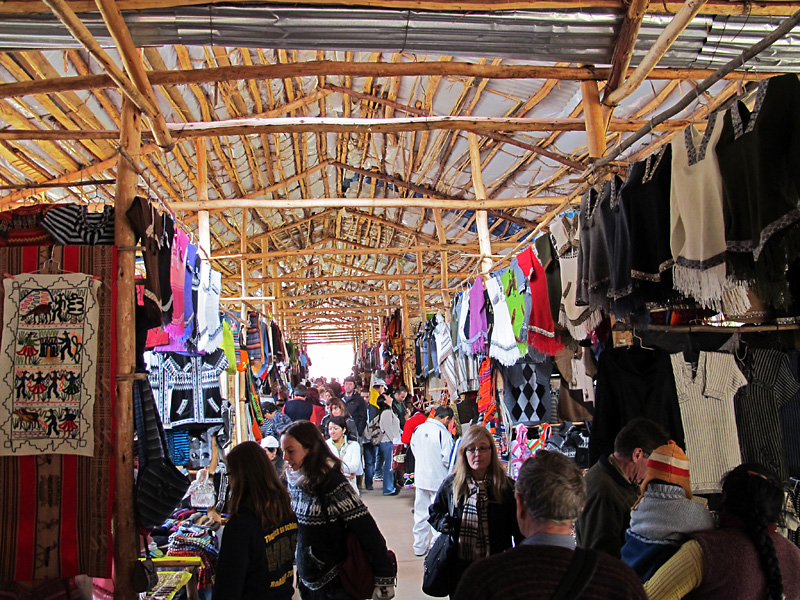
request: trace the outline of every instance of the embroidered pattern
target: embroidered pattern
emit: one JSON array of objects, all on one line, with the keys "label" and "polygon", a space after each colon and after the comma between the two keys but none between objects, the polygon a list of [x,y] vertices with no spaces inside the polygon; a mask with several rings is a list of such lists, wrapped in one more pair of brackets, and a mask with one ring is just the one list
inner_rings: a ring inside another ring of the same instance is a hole
[{"label": "embroidered pattern", "polygon": [[684,139],[687,152],[688,164],[691,166],[705,159],[706,153],[711,136],[713,132],[717,116],[716,111],[707,118],[707,125],[699,146],[697,148],[694,143],[692,132],[697,130],[693,126],[687,127],[684,131]]},{"label": "embroidered pattern", "polygon": [[94,452],[93,414],[97,357],[97,327],[99,311],[95,292],[100,282],[84,274],[38,275],[19,275],[4,281],[4,322],[0,359],[0,446],[0,455],[71,454],[92,456]]},{"label": "embroidered pattern", "polygon": [[729,240],[726,245],[729,252],[752,252],[754,260],[758,260],[763,249],[770,237],[776,233],[800,220],[800,209],[794,209],[785,214],[765,227],[760,234],[759,244],[755,247],[752,240]]}]

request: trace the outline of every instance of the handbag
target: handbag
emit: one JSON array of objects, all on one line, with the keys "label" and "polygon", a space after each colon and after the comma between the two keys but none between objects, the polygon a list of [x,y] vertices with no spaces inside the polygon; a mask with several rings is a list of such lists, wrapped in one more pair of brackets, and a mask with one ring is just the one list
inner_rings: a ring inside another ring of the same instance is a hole
[{"label": "handbag", "polygon": [[391,470],[393,471],[402,473],[405,472],[405,454],[406,452],[404,444],[394,444],[392,450],[392,461]]},{"label": "handbag", "polygon": [[137,419],[137,433],[140,444],[144,446],[144,464],[140,466],[136,482],[136,513],[139,526],[145,529],[152,529],[161,525],[179,505],[189,488],[189,479],[178,470],[169,458],[163,426],[158,415],[151,389],[147,380],[136,380],[134,384],[134,401],[141,404],[141,418]]},{"label": "handbag", "polygon": [[[348,531],[347,538],[347,559],[340,565],[339,574],[342,586],[347,593],[354,598],[361,600],[372,598],[375,586],[373,572],[369,557],[354,533]],[[387,548],[387,553],[394,566],[395,574],[397,571],[397,560],[394,552]]]},{"label": "handbag", "polygon": [[453,568],[458,560],[458,542],[450,535],[441,534],[436,540],[425,558],[422,589],[425,594],[436,597],[447,597],[453,590],[454,584],[453,577],[459,575],[461,570]]}]

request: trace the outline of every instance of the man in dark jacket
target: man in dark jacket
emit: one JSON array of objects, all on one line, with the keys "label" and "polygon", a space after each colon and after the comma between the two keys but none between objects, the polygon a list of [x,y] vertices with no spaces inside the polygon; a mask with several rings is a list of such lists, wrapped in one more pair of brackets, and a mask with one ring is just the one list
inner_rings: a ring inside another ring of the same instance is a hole
[{"label": "man in dark jacket", "polygon": [[647,418],[636,418],[626,425],[615,438],[613,454],[604,456],[586,473],[587,497],[585,508],[576,523],[577,542],[580,547],[596,549],[619,559],[625,539],[625,531],[629,528],[631,508],[640,495],[640,484],[646,473],[648,459],[653,450],[668,443],[669,438],[661,426]]},{"label": "man in dark jacket", "polygon": [[283,410],[284,414],[288,416],[292,421],[305,420],[311,420],[313,409],[312,403],[306,400],[307,389],[305,385],[299,384],[294,389],[294,393],[293,398],[285,403]]},{"label": "man in dark jacket", "polygon": [[[579,514],[586,498],[586,486],[580,469],[567,457],[559,453],[542,450],[522,465],[516,485],[516,516],[522,534],[526,536],[524,541],[511,550],[475,562],[466,570],[454,595],[454,600],[549,600],[555,596],[576,556],[574,538],[570,535],[574,520]],[[591,550],[584,565],[596,560],[594,569],[582,569],[579,575],[573,575],[568,581],[572,587],[565,597],[579,597],[585,600],[645,600],[646,596],[638,577],[632,569],[619,560]],[[581,592],[575,590],[582,583],[586,586]]]},{"label": "man in dark jacket", "polygon": [[349,376],[344,379],[344,394],[343,399],[350,415],[353,419],[357,427],[359,438],[363,437],[364,430],[367,423],[367,408],[366,403],[362,396],[355,389],[355,377]]}]

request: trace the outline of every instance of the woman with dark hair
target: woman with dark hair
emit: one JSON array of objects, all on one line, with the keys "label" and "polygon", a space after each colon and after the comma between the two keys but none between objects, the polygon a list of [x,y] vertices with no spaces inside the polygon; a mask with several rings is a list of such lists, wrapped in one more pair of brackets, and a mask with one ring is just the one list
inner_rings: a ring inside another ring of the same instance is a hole
[{"label": "woman with dark hair", "polygon": [[491,434],[486,428],[476,425],[467,429],[457,450],[456,464],[453,473],[445,478],[429,510],[431,526],[443,534],[451,535],[458,543],[458,563],[451,574],[450,596],[454,593],[462,574],[469,564],[487,556],[505,551],[523,540],[516,517],[516,504],[513,480],[507,476],[499,460],[495,443]]},{"label": "woman with dark hair", "polygon": [[352,418],[344,402],[337,398],[332,398],[329,404],[329,414],[324,417],[322,421],[321,427],[323,435],[328,440],[329,436],[328,426],[331,419],[338,416],[344,418],[346,423],[346,436],[348,440],[358,440],[358,434],[355,422]]},{"label": "woman with dark hair", "polygon": [[299,590],[302,600],[354,600],[345,590],[339,576],[339,568],[347,554],[347,535],[354,534],[371,562],[374,578],[373,600],[387,600],[394,597],[396,569],[388,553],[385,540],[364,503],[342,473],[340,460],[333,455],[317,427],[309,421],[296,421],[284,431],[281,439],[285,459],[289,466],[288,475],[290,497],[299,523],[296,559]]},{"label": "woman with dark hair", "polygon": [[298,527],[288,493],[279,480],[263,449],[256,442],[243,442],[232,449],[226,459],[228,478],[230,489],[230,518],[224,528],[212,596],[213,600],[289,600],[293,595],[293,567],[298,531]]},{"label": "woman with dark hair", "polygon": [[312,405],[312,415],[310,420],[317,425],[320,426],[325,415],[325,408],[322,403],[319,392],[315,387],[308,387],[306,393],[306,401]]},{"label": "woman with dark hair", "polygon": [[784,501],[784,491],[778,479],[761,465],[750,463],[738,466],[727,474],[723,481],[720,526],[717,530],[695,534],[655,574],[644,586],[650,600],[675,599],[689,597],[746,600],[790,600],[800,598],[800,549],[775,531]]},{"label": "woman with dark hair", "polygon": [[343,473],[355,490],[358,491],[356,476],[363,474],[363,468],[360,444],[356,441],[348,439],[345,435],[347,423],[343,416],[332,416],[328,422],[329,437],[327,443],[332,452],[341,460]]}]

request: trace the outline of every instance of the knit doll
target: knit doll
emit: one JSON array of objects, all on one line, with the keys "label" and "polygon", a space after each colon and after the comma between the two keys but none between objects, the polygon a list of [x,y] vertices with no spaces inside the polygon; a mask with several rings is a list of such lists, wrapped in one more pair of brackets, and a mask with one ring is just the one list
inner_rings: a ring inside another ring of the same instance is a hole
[{"label": "knit doll", "polygon": [[654,450],[648,459],[646,475],[641,485],[642,493],[632,508],[630,526],[625,535],[626,541],[621,550],[621,559],[634,569],[644,583],[677,551],[691,533],[714,529],[714,519],[704,504],[693,497],[690,485],[689,460],[683,451],[673,440]]}]

